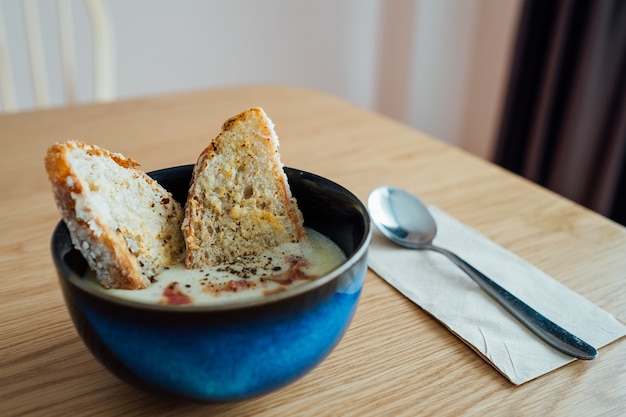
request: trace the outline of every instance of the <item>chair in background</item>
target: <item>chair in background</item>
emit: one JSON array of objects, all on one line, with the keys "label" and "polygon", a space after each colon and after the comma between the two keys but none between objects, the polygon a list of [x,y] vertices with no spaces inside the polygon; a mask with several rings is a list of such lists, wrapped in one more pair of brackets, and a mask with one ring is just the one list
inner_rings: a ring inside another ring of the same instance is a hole
[{"label": "chair in background", "polygon": [[[112,27],[108,10],[102,0],[83,0],[82,3],[89,18],[92,42],[93,76],[93,101],[109,101],[115,98],[115,74],[114,45]],[[22,0],[23,21],[35,108],[43,108],[51,106],[47,66],[44,56],[44,41],[41,31],[41,16],[38,0]],[[63,89],[63,103],[69,105],[77,102],[76,54],[73,15],[73,8],[78,3],[70,0],[57,0],[55,5],[58,26],[59,48]],[[17,101],[16,86],[12,71],[11,58],[10,53],[17,53],[8,48],[7,35],[4,30],[8,17],[0,9],[0,90],[4,112],[20,111],[20,105]]]}]

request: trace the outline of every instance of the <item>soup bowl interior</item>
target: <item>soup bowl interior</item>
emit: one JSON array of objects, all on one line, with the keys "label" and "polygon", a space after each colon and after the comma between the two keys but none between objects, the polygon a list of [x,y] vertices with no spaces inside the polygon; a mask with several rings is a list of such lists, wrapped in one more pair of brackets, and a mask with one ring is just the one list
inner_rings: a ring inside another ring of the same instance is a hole
[{"label": "soup bowl interior", "polygon": [[[116,376],[136,387],[157,394],[214,402],[238,400],[264,394],[282,387],[305,375],[329,354],[347,330],[356,308],[366,272],[367,250],[371,236],[370,221],[365,207],[354,195],[338,184],[313,174],[286,167],[285,171],[293,194],[303,214],[305,225],[329,237],[346,255],[346,261],[326,275],[283,292],[227,304],[186,306],[167,306],[138,302],[116,297],[86,282],[89,268],[80,253],[73,248],[68,230],[63,221],[59,222],[53,234],[51,247],[53,258],[66,304],[78,333],[93,355]],[[185,203],[193,166],[186,165],[152,172],[151,176],[171,192],[176,200]]]}]

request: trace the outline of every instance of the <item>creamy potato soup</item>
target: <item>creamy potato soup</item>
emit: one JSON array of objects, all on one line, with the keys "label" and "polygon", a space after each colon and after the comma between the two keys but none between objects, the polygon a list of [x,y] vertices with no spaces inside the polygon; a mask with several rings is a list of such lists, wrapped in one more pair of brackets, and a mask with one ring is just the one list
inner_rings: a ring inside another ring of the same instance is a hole
[{"label": "creamy potato soup", "polygon": [[324,235],[307,227],[308,242],[285,244],[257,256],[241,258],[235,262],[199,269],[186,269],[182,263],[169,268],[157,275],[147,289],[139,290],[107,289],[100,286],[93,273],[88,279],[91,284],[112,295],[141,302],[171,305],[204,305],[224,303],[265,296],[286,290],[324,275],[339,266],[346,258],[340,248]]}]

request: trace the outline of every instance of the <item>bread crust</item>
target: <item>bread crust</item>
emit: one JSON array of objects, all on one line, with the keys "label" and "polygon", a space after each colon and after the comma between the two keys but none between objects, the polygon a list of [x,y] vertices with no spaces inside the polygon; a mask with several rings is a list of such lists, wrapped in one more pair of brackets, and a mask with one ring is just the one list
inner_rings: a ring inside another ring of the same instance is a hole
[{"label": "bread crust", "polygon": [[[92,197],[100,191],[89,189],[98,186],[87,180],[84,174],[77,171],[76,154],[88,161],[91,160],[96,171],[100,163],[106,160],[114,162],[115,174],[130,174],[132,181],[145,182],[141,186],[154,194],[142,201],[138,198],[133,198],[132,205],[147,204],[162,204],[167,201],[165,212],[169,213],[167,221],[175,222],[173,230],[179,230],[182,219],[182,208],[165,189],[141,170],[137,162],[120,154],[114,153],[99,147],[78,141],[68,141],[52,145],[48,150],[44,161],[57,206],[69,230],[74,245],[84,257],[102,285],[107,288],[140,289],[146,288],[155,272],[182,259],[184,250],[182,235],[167,236],[163,244],[167,248],[162,259],[150,259],[149,255],[142,255],[143,246],[139,245],[131,251],[125,228],[133,225],[115,225],[101,213],[108,211],[101,199],[99,208]],[[144,257],[155,262],[149,271],[143,263],[148,263]],[[122,197],[126,191],[118,187],[113,190]],[[156,240],[158,236],[147,236],[146,241],[152,238]],[[161,201],[155,200],[154,196],[161,196]],[[135,230],[136,235],[140,235],[143,231]],[[112,202],[109,204],[123,204],[123,202]],[[138,260],[140,256],[144,256],[143,261]]]},{"label": "bread crust", "polygon": [[245,111],[228,119],[223,125],[221,133],[209,143],[200,155],[194,167],[182,228],[186,246],[185,266],[190,269],[216,265],[225,262],[231,262],[239,257],[257,254],[268,248],[282,243],[299,241],[306,236],[301,213],[291,193],[278,152],[278,141],[272,122],[262,109],[257,107]]}]

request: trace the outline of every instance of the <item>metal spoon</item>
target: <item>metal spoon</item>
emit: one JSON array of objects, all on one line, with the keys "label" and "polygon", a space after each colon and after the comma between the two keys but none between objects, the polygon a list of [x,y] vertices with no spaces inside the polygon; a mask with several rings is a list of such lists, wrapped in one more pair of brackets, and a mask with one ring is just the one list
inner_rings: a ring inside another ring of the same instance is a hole
[{"label": "metal spoon", "polygon": [[595,359],[598,353],[596,349],[551,321],[504,289],[455,254],[432,243],[437,231],[435,222],[427,208],[413,195],[401,189],[390,187],[379,187],[370,194],[368,201],[368,206],[372,220],[381,233],[395,243],[406,248],[433,250],[446,256],[458,266],[486,292],[502,305],[509,312],[544,341],[561,352],[580,359]]}]

